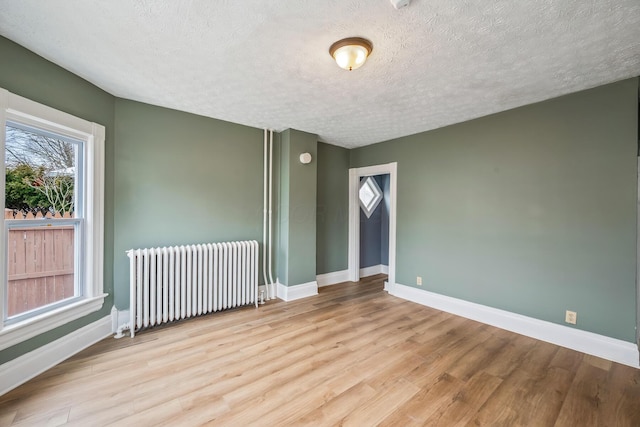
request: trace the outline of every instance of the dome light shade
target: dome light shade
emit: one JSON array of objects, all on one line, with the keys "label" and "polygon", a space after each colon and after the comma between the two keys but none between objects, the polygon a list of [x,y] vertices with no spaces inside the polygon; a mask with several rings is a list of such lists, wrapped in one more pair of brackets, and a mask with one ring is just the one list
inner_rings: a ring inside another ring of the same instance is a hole
[{"label": "dome light shade", "polygon": [[351,71],[362,66],[366,60],[368,56],[372,51],[372,44],[368,40],[357,37],[353,37],[340,40],[332,44],[329,50],[330,54],[341,68]]}]

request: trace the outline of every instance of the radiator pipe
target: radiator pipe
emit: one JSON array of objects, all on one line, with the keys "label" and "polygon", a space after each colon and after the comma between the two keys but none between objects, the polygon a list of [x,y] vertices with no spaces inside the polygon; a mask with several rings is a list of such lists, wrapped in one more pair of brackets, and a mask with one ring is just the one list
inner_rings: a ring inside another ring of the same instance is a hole
[{"label": "radiator pipe", "polygon": [[269,246],[267,242],[267,205],[268,189],[267,187],[268,183],[267,179],[268,169],[268,162],[267,158],[268,154],[268,143],[267,130],[265,127],[264,132],[264,140],[263,144],[264,150],[264,170],[263,181],[264,185],[263,190],[263,276],[265,287],[267,294],[267,299],[269,299],[269,283],[267,279],[267,251],[269,250]]},{"label": "radiator pipe", "polygon": [[270,291],[267,295],[272,299],[276,298],[275,286],[274,284],[272,270],[272,254],[273,250],[272,243],[272,226],[273,222],[272,217],[273,182],[273,130],[270,130],[269,153],[269,203],[268,212],[269,222],[268,243],[269,247],[268,252],[269,286],[271,287]]},{"label": "radiator pipe", "polygon": [[[134,285],[130,285],[130,309],[129,313],[130,317],[130,337],[134,338],[135,334],[136,320],[136,309],[134,305],[136,301],[136,289]],[[130,265],[130,284],[135,283],[136,273],[135,255],[133,250],[126,252],[129,257]]]}]

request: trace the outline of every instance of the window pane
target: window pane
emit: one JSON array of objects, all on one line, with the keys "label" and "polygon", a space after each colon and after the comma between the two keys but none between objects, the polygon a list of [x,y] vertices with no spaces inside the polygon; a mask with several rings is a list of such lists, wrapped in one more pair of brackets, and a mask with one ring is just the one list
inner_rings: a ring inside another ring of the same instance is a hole
[{"label": "window pane", "polygon": [[373,177],[368,177],[361,180],[359,194],[360,204],[363,211],[366,215],[369,218],[375,210],[383,197],[381,190]]},{"label": "window pane", "polygon": [[80,142],[64,136],[10,122],[6,127],[5,163],[6,169],[5,208],[11,210],[16,218],[72,217],[76,206],[76,189],[77,163]]},{"label": "window pane", "polygon": [[[19,123],[8,122],[5,128],[5,220],[20,220],[5,224],[7,256],[5,261],[7,270],[5,299],[6,319],[33,315],[49,309],[55,305],[80,295],[77,277],[77,252],[79,233],[78,222],[71,224],[67,218],[77,217],[83,213],[76,194],[81,194],[82,186],[75,177],[80,176],[82,141]],[[50,222],[33,221],[49,217]]]},{"label": "window pane", "polygon": [[76,296],[74,255],[75,251],[75,225],[54,225],[48,226],[22,226],[9,228],[7,235],[7,273],[7,319],[11,317],[44,307]]},{"label": "window pane", "polygon": [[360,189],[360,199],[365,206],[369,207],[375,197],[375,195],[371,188],[368,184],[368,182],[365,182]]}]

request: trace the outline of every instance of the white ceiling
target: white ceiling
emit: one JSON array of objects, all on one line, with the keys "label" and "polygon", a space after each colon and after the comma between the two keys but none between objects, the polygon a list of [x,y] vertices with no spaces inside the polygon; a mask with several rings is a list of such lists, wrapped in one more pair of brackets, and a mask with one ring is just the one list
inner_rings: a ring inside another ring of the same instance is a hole
[{"label": "white ceiling", "polygon": [[[0,34],[18,43],[117,96],[256,127],[282,130],[290,127],[319,135],[321,140],[345,147],[361,146],[421,132],[622,79],[640,75],[640,0],[413,0],[408,8],[395,10],[388,0],[59,0],[0,0]],[[327,51],[335,40],[351,36],[365,37],[373,42],[373,53],[363,68],[350,72],[338,68]]]}]

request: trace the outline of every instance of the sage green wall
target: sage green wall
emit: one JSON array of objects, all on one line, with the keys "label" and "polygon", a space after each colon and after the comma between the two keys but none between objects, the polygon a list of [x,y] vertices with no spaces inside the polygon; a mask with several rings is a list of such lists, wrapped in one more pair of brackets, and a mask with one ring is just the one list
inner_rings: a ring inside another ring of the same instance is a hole
[{"label": "sage green wall", "polygon": [[278,201],[276,210],[275,243],[273,247],[273,252],[275,255],[275,275],[272,279],[284,284],[288,282],[288,269],[289,265],[288,261],[289,245],[289,211],[288,207],[289,195],[289,175],[290,155],[289,151],[290,143],[290,132],[285,131],[279,134],[277,149],[274,153],[274,157],[277,158],[278,168],[274,168],[275,182],[275,187]]},{"label": "sage green wall", "polygon": [[123,99],[116,99],[115,257],[114,272],[116,287],[116,308],[125,309],[129,307],[129,265],[126,249],[237,240],[262,240],[263,182],[263,131],[259,129]]},{"label": "sage green wall", "polygon": [[111,267],[113,260],[113,212],[114,110],[114,97],[84,80],[5,38],[0,37],[0,87],[11,92],[87,120],[101,124],[106,127],[105,156],[105,178],[104,289],[109,294],[101,310],[7,349],[0,351],[0,364],[9,361],[59,338],[85,325],[109,315],[113,302],[113,279]]},{"label": "sage green wall", "polygon": [[348,269],[348,224],[349,150],[344,148],[319,142],[317,146],[317,189],[316,274],[323,274]]},{"label": "sage green wall", "polygon": [[578,312],[577,328],[632,342],[635,336],[636,212],[637,190],[636,165],[638,79],[631,79],[452,126],[353,150],[350,161],[351,168],[398,161],[397,226],[397,283],[413,285],[418,275],[423,277],[423,289],[564,325],[565,309]]},{"label": "sage green wall", "polygon": [[[316,281],[316,219],[317,165],[317,136],[307,133],[287,128],[280,136],[279,152],[280,156],[279,165],[280,169],[278,181],[279,185],[278,230],[279,234],[276,259],[277,263],[277,276],[280,283],[286,286],[292,286]],[[299,162],[299,155],[306,152],[310,153],[313,159],[311,163],[306,165]]]}]

